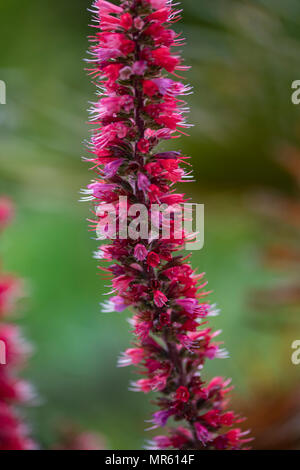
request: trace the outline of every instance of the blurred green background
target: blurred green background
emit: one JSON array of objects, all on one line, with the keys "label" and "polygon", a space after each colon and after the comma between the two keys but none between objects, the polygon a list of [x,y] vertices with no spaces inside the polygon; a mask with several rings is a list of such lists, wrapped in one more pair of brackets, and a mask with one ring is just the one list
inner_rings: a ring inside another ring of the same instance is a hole
[{"label": "blurred green background", "polygon": [[[41,396],[41,405],[28,411],[36,438],[46,447],[55,441],[60,422],[72,421],[84,429],[96,430],[104,435],[111,449],[140,449],[148,436],[143,432],[151,409],[149,397],[128,392],[128,383],[135,377],[130,369],[116,369],[116,362],[120,351],[125,350],[131,339],[126,314],[102,314],[99,305],[107,289],[99,275],[92,253],[97,245],[87,230],[88,205],[78,202],[80,189],[86,185],[91,177],[88,167],[80,158],[85,152],[82,142],[88,135],[86,110],[95,92],[84,71],[83,59],[86,55],[90,2],[86,0],[26,0],[0,0],[1,44],[0,79],[7,83],[7,105],[0,105],[0,193],[10,195],[17,205],[17,219],[0,241],[5,269],[26,278],[28,295],[22,307],[25,314],[20,321],[37,350],[25,374],[36,384]],[[175,142],[185,152],[192,156],[197,182],[182,188],[197,202],[205,204],[205,248],[193,254],[193,265],[206,272],[213,298],[222,310],[222,315],[213,322],[224,331],[222,337],[232,358],[208,364],[206,373],[234,377],[236,407],[244,400],[254,403],[257,388],[275,387],[284,391],[294,386],[299,376],[299,368],[291,364],[291,342],[300,337],[299,316],[289,313],[269,317],[261,323],[266,312],[254,311],[251,305],[251,292],[282,279],[282,274],[262,267],[260,252],[273,236],[250,203],[252,194],[262,188],[291,193],[291,180],[272,159],[276,148],[281,141],[295,142],[295,131],[300,125],[299,107],[291,104],[291,82],[300,78],[300,4],[298,0],[183,0],[184,20],[176,26],[188,40],[183,56],[193,68],[186,78],[196,92],[189,99],[191,110],[190,122],[195,124],[190,137]]]}]

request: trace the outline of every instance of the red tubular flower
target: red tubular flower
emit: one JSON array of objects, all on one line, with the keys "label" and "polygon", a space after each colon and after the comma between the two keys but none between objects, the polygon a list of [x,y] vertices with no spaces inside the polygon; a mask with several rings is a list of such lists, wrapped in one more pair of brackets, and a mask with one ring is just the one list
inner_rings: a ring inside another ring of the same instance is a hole
[{"label": "red tubular flower", "polygon": [[158,266],[160,262],[160,259],[158,255],[154,252],[150,252],[148,255],[147,260],[147,264],[152,267],[154,268]]},{"label": "red tubular flower", "polygon": [[189,400],[190,396],[189,392],[187,388],[183,386],[181,386],[177,389],[176,394],[176,400],[180,401],[184,403],[187,403]]},{"label": "red tubular flower", "polygon": [[[21,420],[16,411],[14,406],[31,401],[34,396],[34,392],[30,384],[18,378],[18,372],[24,366],[32,348],[23,340],[21,331],[17,326],[5,323],[0,323],[0,435],[0,450],[28,450],[36,448],[35,444],[28,436],[29,432],[26,426]],[[15,304],[22,294],[22,288],[20,280],[8,275],[4,275],[0,273],[0,318],[1,320],[12,313],[15,307]],[[6,224],[13,214],[13,207],[10,201],[4,198],[0,199],[0,227]]]},{"label": "red tubular flower", "polygon": [[[190,176],[182,167],[186,159],[180,152],[157,153],[155,149],[160,142],[179,136],[184,128],[189,127],[184,118],[187,108],[179,96],[189,94],[191,89],[178,81],[175,71],[188,69],[173,48],[184,44],[169,26],[180,18],[180,10],[173,9],[171,0],[124,0],[117,6],[103,0],[94,2],[94,20],[98,29],[91,41],[91,74],[105,94],[91,109],[93,123],[97,123],[88,147],[96,178],[85,192],[88,200],[93,200],[96,214],[103,203],[110,203],[114,207],[119,226],[125,225],[126,230],[134,218],[123,214],[137,204],[146,208],[159,234],[158,238],[151,232],[145,236],[140,233],[134,239],[119,234],[110,243],[99,247],[95,257],[114,263],[104,270],[113,277],[112,287],[115,294],[104,306],[104,311],[121,311],[130,306],[134,312],[132,322],[135,338],[134,347],[126,351],[120,359],[120,366],[135,364],[144,377],[131,385],[134,391],[159,392],[157,400],[158,411],[153,414],[154,427],[165,426],[170,416],[182,425],[169,430],[168,436],[157,436],[151,445],[160,449],[240,449],[249,441],[239,429],[233,427],[242,420],[226,409],[230,382],[218,377],[207,384],[201,374],[206,359],[223,358],[226,354],[215,339],[218,334],[207,327],[205,320],[218,312],[204,298],[207,294],[204,290],[203,275],[197,275],[181,252],[189,235],[178,231],[170,217],[170,231],[167,236],[161,237],[166,221],[165,216],[153,210],[153,204],[179,205],[185,201],[184,195],[174,192],[173,184]],[[99,215],[94,226],[101,220]],[[165,72],[173,74],[171,79]]]}]

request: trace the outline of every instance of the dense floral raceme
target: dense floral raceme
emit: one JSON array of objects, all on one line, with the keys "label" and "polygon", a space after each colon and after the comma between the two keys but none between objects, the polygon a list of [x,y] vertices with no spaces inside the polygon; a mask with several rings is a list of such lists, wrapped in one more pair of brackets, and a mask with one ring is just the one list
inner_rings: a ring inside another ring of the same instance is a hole
[{"label": "dense floral raceme", "polygon": [[[15,408],[20,405],[31,401],[34,395],[32,387],[22,379],[18,379],[18,373],[24,366],[31,351],[30,345],[26,343],[22,336],[20,329],[15,325],[5,322],[7,316],[12,314],[17,300],[22,296],[22,283],[15,277],[3,274],[0,265],[0,380],[0,450],[27,450],[34,449],[35,445],[29,437],[29,431]],[[5,198],[0,198],[0,233],[11,219],[13,215],[13,207],[11,201]]]},{"label": "dense floral raceme", "polygon": [[[95,34],[90,38],[91,44],[88,70],[97,87],[99,99],[91,107],[92,136],[88,146],[90,156],[85,159],[91,162],[96,177],[85,191],[86,199],[93,201],[96,219],[90,221],[92,230],[102,224],[110,241],[100,246],[94,256],[108,263],[103,269],[108,277],[112,277],[112,297],[104,305],[103,311],[120,312],[129,307],[135,312],[131,322],[134,334],[134,344],[120,358],[120,366],[135,365],[143,378],[132,384],[132,390],[146,392],[157,391],[156,404],[159,410],[154,413],[149,429],[164,427],[170,418],[176,424],[163,435],[156,436],[148,448],[169,449],[243,449],[250,440],[238,425],[243,420],[227,409],[230,381],[217,376],[207,383],[202,375],[204,361],[227,356],[216,338],[219,333],[211,330],[207,323],[207,317],[217,314],[217,310],[206,299],[204,274],[196,274],[188,261],[189,257],[181,253],[191,235],[179,227],[168,210],[157,217],[157,205],[164,205],[170,209],[183,204],[187,198],[175,190],[174,184],[190,178],[187,157],[176,151],[157,151],[157,144],[179,137],[189,126],[184,118],[188,108],[181,97],[190,93],[190,87],[181,83],[179,74],[188,69],[184,64],[177,48],[184,44],[183,39],[171,29],[171,25],[179,20],[181,11],[168,0],[128,0],[116,5],[103,0],[96,0],[93,6],[93,26]],[[126,229],[134,222],[134,211],[130,210],[137,203],[147,208],[149,220],[155,219],[156,237],[150,231],[148,236],[127,237],[121,231],[120,226]],[[102,210],[108,203],[117,216],[118,235],[113,237],[113,231],[106,224],[108,210]],[[169,236],[160,237],[168,217],[170,227]]]}]

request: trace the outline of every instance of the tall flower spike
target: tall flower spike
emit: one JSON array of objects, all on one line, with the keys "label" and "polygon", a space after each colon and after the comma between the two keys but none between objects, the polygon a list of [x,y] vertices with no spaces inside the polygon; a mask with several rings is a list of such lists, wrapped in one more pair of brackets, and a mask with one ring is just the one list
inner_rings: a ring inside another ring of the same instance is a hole
[{"label": "tall flower spike", "polygon": [[[24,365],[31,351],[31,347],[23,340],[21,331],[17,326],[3,322],[6,316],[11,314],[14,309],[16,300],[22,295],[21,281],[13,277],[2,274],[0,270],[0,349],[1,353],[0,364],[0,450],[27,450],[34,449],[35,445],[28,436],[29,432],[26,425],[22,421],[16,410],[16,406],[30,401],[34,395],[32,387],[28,383],[23,380],[18,378],[18,372]],[[12,216],[13,212],[13,207],[11,202],[5,198],[0,198],[0,232],[5,227]]]},{"label": "tall flower spike", "polygon": [[[87,200],[92,200],[97,217],[90,228],[102,227],[102,235],[115,232],[108,226],[105,214],[115,212],[118,229],[115,237],[111,236],[111,243],[100,246],[94,257],[110,262],[109,268],[102,268],[105,273],[113,277],[112,286],[114,297],[104,304],[104,311],[122,311],[128,306],[134,310],[132,322],[135,338],[133,347],[125,352],[120,359],[120,366],[136,365],[143,377],[132,385],[132,390],[146,392],[155,391],[159,394],[156,403],[159,409],[153,416],[150,428],[164,427],[171,417],[181,425],[154,439],[149,448],[167,449],[240,449],[251,440],[235,425],[243,421],[232,412],[226,410],[230,381],[217,377],[206,383],[202,375],[202,369],[206,359],[222,358],[225,354],[215,339],[218,333],[211,330],[203,319],[217,312],[205,299],[203,275],[197,275],[180,251],[190,236],[181,230],[179,238],[173,217],[169,217],[170,231],[169,236],[161,237],[166,221],[165,214],[155,214],[154,205],[165,204],[171,208],[185,202],[184,194],[174,193],[173,185],[191,176],[181,166],[186,163],[186,157],[174,151],[160,153],[154,149],[160,142],[178,137],[190,126],[185,121],[186,105],[178,96],[190,94],[191,88],[178,81],[178,73],[187,70],[179,53],[174,51],[174,47],[183,45],[183,40],[169,26],[179,20],[181,10],[173,6],[171,0],[124,0],[117,6],[103,0],[96,0],[92,8],[95,33],[90,39],[90,73],[97,86],[99,98],[91,107],[91,122],[94,126],[88,148],[91,155],[88,159],[92,163],[96,178],[84,192]],[[141,230],[137,237],[126,237],[127,229],[133,225],[135,212],[132,207],[138,204],[146,208],[150,220],[154,219],[159,236],[143,234]],[[104,210],[105,204],[109,204],[109,209]]]}]

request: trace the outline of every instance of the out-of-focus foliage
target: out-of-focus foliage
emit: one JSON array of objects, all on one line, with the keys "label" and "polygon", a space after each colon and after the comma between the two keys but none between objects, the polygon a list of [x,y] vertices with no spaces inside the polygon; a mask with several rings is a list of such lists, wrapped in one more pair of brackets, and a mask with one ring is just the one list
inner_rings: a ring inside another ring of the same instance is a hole
[{"label": "out-of-focus foliage", "polygon": [[255,441],[252,446],[256,450],[300,450],[300,413],[299,400],[300,396],[298,387],[294,388],[286,388],[282,390],[277,390],[273,388],[261,390],[257,389],[255,401],[241,405],[249,417],[248,424],[255,434]]},{"label": "out-of-focus foliage", "polygon": [[[299,147],[281,143],[276,156],[283,167],[289,171],[295,184],[295,189],[292,194],[262,192],[254,197],[255,207],[263,217],[266,233],[270,233],[270,238],[266,243],[262,258],[265,266],[270,269],[275,269],[282,275],[280,279],[267,288],[261,287],[254,290],[251,294],[251,303],[256,310],[253,322],[257,328],[267,328],[270,323],[286,334],[292,335],[295,330],[299,330],[300,288],[300,205],[299,193],[300,181],[300,154]],[[252,403],[247,405],[247,414],[250,418],[249,423],[256,437],[254,445],[255,449],[283,449],[298,450],[300,446],[300,425],[299,388],[293,385],[288,387],[284,386],[275,391],[273,388],[267,389],[257,389],[256,396]]]},{"label": "out-of-focus foliage", "polygon": [[[90,179],[88,168],[79,158],[85,152],[82,142],[88,135],[86,108],[94,93],[83,71],[87,45],[90,0],[29,0],[25,2],[1,0],[0,6],[1,27],[0,34],[1,44],[0,79],[7,83],[7,106],[0,105],[0,193],[7,193],[14,199],[18,209],[17,221],[6,234],[1,250],[5,255],[6,267],[26,277],[31,296],[26,307],[30,314],[22,322],[36,345],[37,351],[29,372],[45,399],[39,408],[31,412],[36,435],[46,445],[56,439],[56,430],[62,419],[78,422],[81,427],[101,432],[113,448],[141,448],[145,439],[143,419],[148,416],[148,399],[127,391],[131,371],[115,369],[118,352],[126,348],[131,338],[125,314],[101,314],[98,304],[108,290],[99,276],[91,255],[96,245],[87,230],[88,206],[78,204],[79,191]],[[291,104],[291,82],[300,78],[300,3],[295,0],[183,0],[184,22],[176,26],[184,31],[188,45],[185,49],[186,62],[194,67],[186,77],[196,90],[189,100],[192,110],[190,121],[195,124],[190,137],[174,142],[192,157],[197,184],[187,185],[185,189],[195,201],[206,204],[206,241],[204,250],[193,253],[193,264],[206,273],[213,295],[223,313],[215,321],[216,328],[223,328],[223,337],[232,359],[212,363],[210,372],[232,376],[236,385],[236,393],[254,401],[256,388],[292,387],[297,377],[297,368],[290,363],[291,345],[299,330],[299,318],[293,328],[275,328],[273,318],[261,325],[254,324],[251,308],[246,301],[249,290],[273,285],[283,275],[260,267],[259,251],[265,244],[267,235],[242,195],[258,187],[268,187],[289,194],[291,180],[273,161],[274,150],[282,140],[294,143],[295,129],[299,122],[299,108]]]},{"label": "out-of-focus foliage", "polygon": [[[262,289],[258,290],[254,296],[254,304],[259,308],[265,309],[270,312],[272,317],[279,313],[285,313],[285,321],[289,323],[293,322],[294,316],[298,317],[300,304],[300,191],[300,152],[299,148],[285,144],[279,148],[277,158],[283,167],[287,169],[293,178],[295,187],[294,194],[288,195],[277,193],[262,193],[254,199],[259,208],[259,212],[263,214],[271,229],[274,239],[265,247],[264,259],[265,265],[276,269],[285,274],[286,279],[280,283],[278,283],[266,290]],[[292,315],[293,310],[295,315]]]}]

